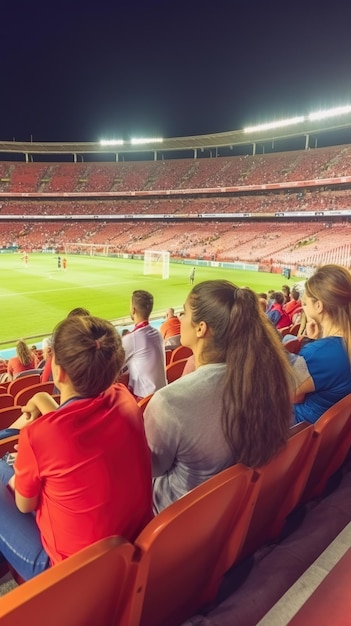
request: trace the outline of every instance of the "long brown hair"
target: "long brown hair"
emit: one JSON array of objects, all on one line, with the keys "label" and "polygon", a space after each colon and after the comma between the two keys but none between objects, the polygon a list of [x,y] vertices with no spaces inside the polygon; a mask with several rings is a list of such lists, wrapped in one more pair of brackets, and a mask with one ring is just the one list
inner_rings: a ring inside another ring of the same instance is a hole
[{"label": "long brown hair", "polygon": [[83,397],[94,397],[109,387],[116,379],[123,364],[125,355],[120,336],[112,324],[104,319],[91,316],[72,316],[62,321],[56,328],[53,335],[53,349],[56,363],[64,369],[77,393]]},{"label": "long brown hair", "polygon": [[18,357],[23,366],[27,366],[31,365],[34,361],[35,357],[32,351],[29,347],[23,340],[18,340],[16,348]]},{"label": "long brown hair", "polygon": [[308,279],[305,285],[305,294],[315,300],[320,300],[323,304],[323,308],[335,326],[341,330],[351,362],[351,276],[348,270],[341,266],[334,264],[329,264],[321,267]]},{"label": "long brown hair", "polygon": [[251,289],[237,287],[228,281],[218,280],[201,282],[193,288],[188,298],[194,324],[204,320],[209,328],[208,338],[202,353],[202,362],[225,362],[227,366],[224,390],[222,401],[223,407],[222,428],[237,461],[253,467],[258,467],[264,464],[275,455],[287,439],[292,413],[292,407],[290,397],[290,368],[287,355],[274,328],[260,308],[257,296]]}]

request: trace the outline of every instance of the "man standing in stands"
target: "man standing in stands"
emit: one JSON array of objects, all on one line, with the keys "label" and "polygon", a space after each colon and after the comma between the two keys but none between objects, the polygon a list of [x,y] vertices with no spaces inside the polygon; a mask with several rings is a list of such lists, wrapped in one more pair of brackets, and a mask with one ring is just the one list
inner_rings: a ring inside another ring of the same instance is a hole
[{"label": "man standing in stands", "polygon": [[169,308],[166,312],[165,319],[160,328],[161,335],[162,335],[165,343],[165,347],[173,349],[180,345],[180,320],[175,314],[174,308]]},{"label": "man standing in stands", "polygon": [[161,334],[157,329],[152,327],[149,322],[149,318],[153,308],[153,297],[151,293],[143,290],[137,290],[133,292],[131,300],[131,316],[135,324],[133,331],[123,336],[122,341],[125,352],[125,359],[123,372],[127,370],[129,375],[128,387],[137,399],[143,398],[151,394],[166,385],[165,364],[165,348],[163,338]]},{"label": "man standing in stands", "polygon": [[194,284],[195,275],[195,271],[196,269],[194,266],[191,272],[189,278],[191,286],[192,285]]}]

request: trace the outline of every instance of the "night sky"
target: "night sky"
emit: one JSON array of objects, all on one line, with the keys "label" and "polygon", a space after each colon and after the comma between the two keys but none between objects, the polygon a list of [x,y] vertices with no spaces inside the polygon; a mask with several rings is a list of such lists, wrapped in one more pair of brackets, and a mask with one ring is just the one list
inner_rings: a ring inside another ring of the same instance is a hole
[{"label": "night sky", "polygon": [[168,137],[211,133],[237,129],[278,117],[307,113],[316,109],[351,103],[351,2],[337,0],[329,3],[318,0],[211,0],[114,0],[53,0],[41,1],[6,0],[1,6],[0,23],[1,75],[0,140],[37,141],[96,141],[103,137],[161,136]]}]

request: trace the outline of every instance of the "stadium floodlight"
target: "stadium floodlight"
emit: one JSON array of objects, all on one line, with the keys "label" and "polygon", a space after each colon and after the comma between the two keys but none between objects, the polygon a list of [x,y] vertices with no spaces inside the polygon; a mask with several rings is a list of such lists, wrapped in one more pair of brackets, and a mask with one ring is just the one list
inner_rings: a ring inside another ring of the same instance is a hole
[{"label": "stadium floodlight", "polygon": [[278,120],[274,122],[266,123],[255,126],[246,127],[243,132],[246,133],[258,132],[263,131],[280,128],[301,123],[305,121],[305,116],[297,116],[292,118],[286,119]]},{"label": "stadium floodlight", "polygon": [[131,144],[134,145],[141,145],[150,143],[154,144],[155,143],[161,143],[163,142],[163,138],[132,138],[131,140]]},{"label": "stadium floodlight", "polygon": [[309,121],[321,120],[324,119],[349,113],[351,112],[351,105],[345,105],[343,106],[335,107],[330,109],[317,111],[313,113],[310,113],[308,117]]},{"label": "stadium floodlight", "polygon": [[103,139],[98,143],[103,146],[115,146],[124,145],[124,141],[123,140],[109,139]]}]

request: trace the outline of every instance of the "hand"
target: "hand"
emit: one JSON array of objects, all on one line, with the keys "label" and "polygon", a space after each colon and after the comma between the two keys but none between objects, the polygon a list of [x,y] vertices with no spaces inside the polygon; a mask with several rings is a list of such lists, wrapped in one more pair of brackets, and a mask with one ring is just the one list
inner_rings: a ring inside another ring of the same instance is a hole
[{"label": "hand", "polygon": [[34,396],[26,405],[22,407],[22,416],[26,421],[27,423],[31,423],[41,415],[41,413],[36,404],[34,400],[35,398]]},{"label": "hand", "polygon": [[306,334],[308,338],[313,339],[318,339],[320,336],[321,329],[316,321],[312,319],[309,319],[306,324]]}]

